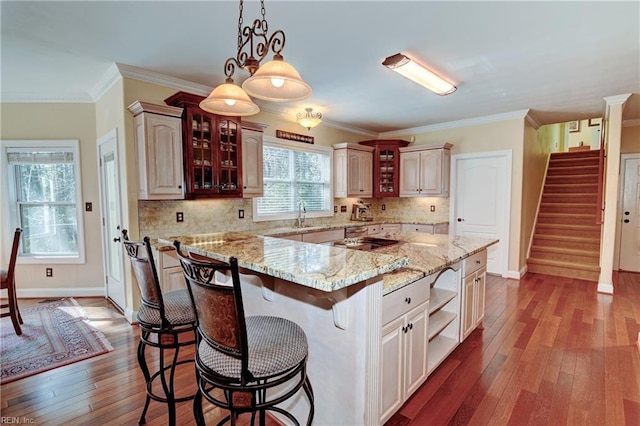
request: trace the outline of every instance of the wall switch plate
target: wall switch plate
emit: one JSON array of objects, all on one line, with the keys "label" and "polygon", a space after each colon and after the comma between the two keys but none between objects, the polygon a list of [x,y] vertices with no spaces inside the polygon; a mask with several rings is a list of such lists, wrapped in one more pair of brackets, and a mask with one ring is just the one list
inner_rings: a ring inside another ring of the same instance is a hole
[{"label": "wall switch plate", "polygon": [[430,207],[430,211],[433,212],[435,212],[435,205],[431,205]]},{"label": "wall switch plate", "polygon": [[238,212],[238,218],[240,219],[244,219],[244,210],[242,209],[241,208]]},{"label": "wall switch plate", "polygon": [[386,205],[384,204],[381,205],[381,210],[384,211],[386,210]]},{"label": "wall switch plate", "polygon": [[334,213],[337,213],[338,211],[338,206],[336,205],[334,205]]},{"label": "wall switch plate", "polygon": [[344,213],[345,212],[347,212],[347,206],[340,206],[340,211]]},{"label": "wall switch plate", "polygon": [[85,205],[85,211],[87,212],[91,212],[92,210],[92,202],[86,202]]},{"label": "wall switch plate", "polygon": [[183,212],[176,212],[176,221],[179,223],[184,221],[184,217]]},{"label": "wall switch plate", "polygon": [[46,277],[52,277],[53,275],[53,271],[51,267],[47,267],[49,268],[46,268]]}]

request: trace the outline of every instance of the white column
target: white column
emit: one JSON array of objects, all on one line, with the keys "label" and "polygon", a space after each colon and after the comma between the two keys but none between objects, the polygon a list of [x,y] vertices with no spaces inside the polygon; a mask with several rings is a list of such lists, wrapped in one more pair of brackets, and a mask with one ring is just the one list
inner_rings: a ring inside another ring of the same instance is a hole
[{"label": "white column", "polygon": [[613,294],[614,290],[612,278],[615,247],[615,239],[618,198],[622,117],[622,112],[626,101],[632,94],[626,94],[604,98],[606,105],[606,140],[605,147],[606,151],[605,184],[603,197],[605,206],[604,212],[600,256],[600,273],[597,291],[603,293]]}]

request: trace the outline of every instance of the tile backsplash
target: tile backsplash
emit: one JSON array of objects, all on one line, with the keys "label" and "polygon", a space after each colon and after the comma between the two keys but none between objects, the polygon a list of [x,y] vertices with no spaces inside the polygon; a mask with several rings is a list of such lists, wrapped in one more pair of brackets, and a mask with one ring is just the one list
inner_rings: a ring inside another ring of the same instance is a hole
[{"label": "tile backsplash", "polygon": [[[252,199],[213,199],[207,200],[138,201],[140,236],[148,236],[152,238],[215,232],[246,231],[293,226],[296,220],[288,220],[253,222],[252,217]],[[383,199],[365,199],[362,201],[372,204],[373,219],[403,222],[436,223],[449,221],[449,198],[385,198]],[[333,217],[321,218],[307,218],[305,223],[310,226],[346,222],[350,221],[351,206],[359,201],[354,198],[341,198],[333,200],[339,211]],[[183,213],[183,222],[176,222],[176,215],[179,211]],[[239,210],[244,210],[244,218],[240,219],[238,215]],[[340,212],[340,206],[347,206],[347,212]],[[431,206],[434,206],[435,212],[430,212]],[[385,210],[381,210],[384,203]]]}]

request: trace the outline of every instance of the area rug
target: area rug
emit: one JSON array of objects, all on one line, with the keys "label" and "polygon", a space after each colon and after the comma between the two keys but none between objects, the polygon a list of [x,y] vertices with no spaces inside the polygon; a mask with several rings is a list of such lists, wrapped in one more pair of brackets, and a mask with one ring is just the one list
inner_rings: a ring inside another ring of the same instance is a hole
[{"label": "area rug", "polygon": [[3,384],[105,353],[114,349],[100,331],[91,325],[84,310],[72,297],[20,308],[23,321],[21,337],[15,334],[10,318],[2,318],[0,342],[0,358],[1,372],[0,383]]}]

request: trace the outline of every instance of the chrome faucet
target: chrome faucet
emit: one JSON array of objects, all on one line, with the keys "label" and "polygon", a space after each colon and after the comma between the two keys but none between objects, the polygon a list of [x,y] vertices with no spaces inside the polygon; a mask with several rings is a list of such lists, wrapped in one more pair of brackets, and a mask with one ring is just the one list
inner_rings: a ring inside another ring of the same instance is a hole
[{"label": "chrome faucet", "polygon": [[305,217],[304,214],[306,213],[306,209],[304,203],[301,199],[298,203],[298,208],[297,225],[298,227],[302,227],[305,221]]}]

